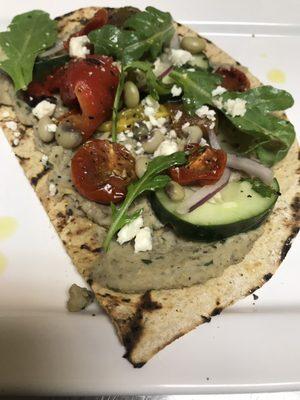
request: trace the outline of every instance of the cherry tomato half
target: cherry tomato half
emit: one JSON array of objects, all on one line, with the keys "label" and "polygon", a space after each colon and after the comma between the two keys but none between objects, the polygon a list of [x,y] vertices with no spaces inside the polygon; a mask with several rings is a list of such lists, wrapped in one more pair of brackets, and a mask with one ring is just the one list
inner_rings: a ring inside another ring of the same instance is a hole
[{"label": "cherry tomato half", "polygon": [[243,92],[249,89],[250,89],[250,83],[245,73],[238,69],[234,67],[228,67],[230,68],[223,67],[219,67],[216,71],[216,73],[220,75],[222,78],[222,86],[226,88],[229,91],[234,91]]},{"label": "cherry tomato half", "polygon": [[169,174],[173,180],[183,186],[190,185],[203,186],[212,184],[219,180],[222,175],[226,165],[227,159],[226,153],[222,150],[217,150],[210,147],[202,147],[198,144],[194,143],[186,146],[185,150],[188,154],[188,159],[187,164],[179,167],[173,167],[169,170]]},{"label": "cherry tomato half", "polygon": [[127,192],[127,188],[130,183],[136,179],[135,168],[135,158],[129,153],[125,147],[117,143],[113,143],[107,140],[94,139],[88,141],[82,145],[72,158],[71,169],[72,180],[76,188],[80,194],[90,200],[104,204],[117,203],[121,201],[125,198]]}]

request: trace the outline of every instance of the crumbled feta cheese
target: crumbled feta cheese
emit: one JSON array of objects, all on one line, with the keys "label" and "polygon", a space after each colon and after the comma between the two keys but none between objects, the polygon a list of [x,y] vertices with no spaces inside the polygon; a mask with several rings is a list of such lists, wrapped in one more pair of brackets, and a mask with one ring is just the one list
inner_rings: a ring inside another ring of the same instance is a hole
[{"label": "crumbled feta cheese", "polygon": [[121,63],[119,61],[115,61],[111,64],[114,66],[118,68],[119,72],[121,72]]},{"label": "crumbled feta cheese", "polygon": [[17,138],[14,138],[13,142],[14,146],[18,146],[20,142],[21,141]]},{"label": "crumbled feta cheese", "polygon": [[171,93],[173,97],[175,97],[179,96],[182,92],[182,91],[181,87],[176,86],[178,85],[173,85],[171,89]]},{"label": "crumbled feta cheese", "polygon": [[141,147],[139,147],[139,148],[135,150],[136,155],[140,155],[144,154],[144,149]]},{"label": "crumbled feta cheese", "polygon": [[117,137],[118,141],[123,142],[124,140],[125,142],[127,138],[126,137],[124,133],[122,132],[118,134]]},{"label": "crumbled feta cheese", "polygon": [[172,130],[169,131],[167,135],[169,139],[173,139],[177,138],[177,136],[176,131],[172,129]]},{"label": "crumbled feta cheese", "polygon": [[41,163],[44,165],[42,166],[47,166],[48,160],[48,156],[44,154],[43,155],[41,158]]},{"label": "crumbled feta cheese", "polygon": [[132,138],[134,135],[132,131],[128,131],[127,133],[126,131],[126,134],[128,138]]},{"label": "crumbled feta cheese", "polygon": [[191,123],[187,122],[183,124],[181,128],[183,129],[181,130],[183,130],[190,126],[190,124]]},{"label": "crumbled feta cheese", "polygon": [[14,133],[14,137],[16,138],[20,138],[21,137],[21,133],[19,131],[15,131]]},{"label": "crumbled feta cheese", "polygon": [[212,91],[212,96],[217,96],[221,95],[227,91],[226,88],[223,87],[219,85],[220,86],[218,86],[213,90]]},{"label": "crumbled feta cheese", "polygon": [[174,117],[175,121],[178,121],[181,117],[183,113],[181,112],[183,111],[178,110],[175,115]]},{"label": "crumbled feta cheese", "polygon": [[191,72],[195,72],[196,71],[195,68],[188,68],[187,71]]},{"label": "crumbled feta cheese", "polygon": [[143,227],[145,228],[141,228],[137,233],[135,239],[135,253],[145,251],[151,251],[152,249],[152,238],[151,231],[149,227]]},{"label": "crumbled feta cheese", "polygon": [[8,115],[10,115],[8,111],[3,111],[2,114],[2,118],[6,118],[10,116]]},{"label": "crumbled feta cheese", "polygon": [[90,50],[85,46],[90,43],[88,36],[84,35],[83,36],[73,37],[70,39],[69,46],[69,54],[71,57],[84,58],[85,58],[87,54],[90,54]]},{"label": "crumbled feta cheese", "polygon": [[149,132],[152,128],[152,123],[149,121],[145,120],[144,123],[146,126]]},{"label": "crumbled feta cheese", "polygon": [[234,99],[229,99],[224,103],[224,107],[227,113],[233,117],[240,116],[244,116],[247,110],[246,109],[246,104],[247,102],[245,100],[238,98]]},{"label": "crumbled feta cheese", "polygon": [[164,140],[158,147],[154,153],[154,157],[160,156],[163,155],[169,155],[174,153],[178,151],[178,144],[174,141],[167,139],[168,140]]},{"label": "crumbled feta cheese", "polygon": [[9,129],[13,131],[16,131],[18,127],[16,122],[12,121],[7,121],[5,124],[5,126]]},{"label": "crumbled feta cheese", "polygon": [[204,146],[208,145],[208,142],[203,138],[201,138],[200,142],[200,146]]},{"label": "crumbled feta cheese", "polygon": [[220,98],[214,98],[213,100],[213,104],[218,108],[222,109],[223,107],[223,100],[220,96]]},{"label": "crumbled feta cheese", "polygon": [[35,116],[39,119],[43,118],[45,116],[50,116],[53,114],[56,107],[56,105],[46,100],[43,100],[35,106],[32,110],[34,116]]},{"label": "crumbled feta cheese", "polygon": [[201,118],[206,118],[210,121],[211,121],[210,127],[212,130],[215,126],[216,116],[215,116],[216,114],[214,110],[211,110],[207,107],[209,106],[204,105],[195,111],[196,115],[197,115]]},{"label": "crumbled feta cheese", "polygon": [[193,58],[192,54],[189,52],[185,50],[179,49],[171,49],[170,55],[170,59],[172,63],[172,64],[179,67],[185,64]]},{"label": "crumbled feta cheese", "polygon": [[55,184],[51,182],[49,185],[49,195],[52,197],[56,195],[57,191],[56,185]]},{"label": "crumbled feta cheese", "polygon": [[132,145],[130,143],[126,143],[128,144],[125,144],[125,148],[129,151],[132,151]]},{"label": "crumbled feta cheese", "polygon": [[118,233],[117,238],[117,242],[122,245],[122,244],[131,240],[135,237],[143,225],[143,220],[142,216],[139,216],[139,217],[127,224],[122,228],[120,230]]},{"label": "crumbled feta cheese", "polygon": [[159,131],[163,134],[165,134],[167,132],[167,128],[165,126],[161,126],[160,128],[159,126]]},{"label": "crumbled feta cheese", "polygon": [[48,124],[47,127],[48,132],[56,132],[57,129],[57,125],[53,123],[54,124]]},{"label": "crumbled feta cheese", "polygon": [[144,105],[144,114],[149,117],[155,115],[159,108],[159,103],[154,99],[150,96],[147,96],[142,102],[143,107]]},{"label": "crumbled feta cheese", "polygon": [[166,118],[162,117],[160,117],[156,119],[154,116],[150,115],[149,117],[150,123],[151,121],[152,126],[158,127],[162,127],[165,123],[166,122]]}]

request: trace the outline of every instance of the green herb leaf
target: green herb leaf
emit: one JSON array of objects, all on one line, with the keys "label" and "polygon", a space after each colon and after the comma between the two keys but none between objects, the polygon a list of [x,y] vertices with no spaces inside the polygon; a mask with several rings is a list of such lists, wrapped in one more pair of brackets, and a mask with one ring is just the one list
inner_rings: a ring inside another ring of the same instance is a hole
[{"label": "green herb leaf", "polygon": [[[125,213],[119,219],[118,217],[118,222],[116,226],[117,231],[119,231],[122,227],[138,218],[141,215],[143,211],[143,209],[136,210],[133,214],[129,215]],[[111,202],[112,218],[113,220],[116,219],[118,212],[118,208],[112,203]]]},{"label": "green herb leaf", "polygon": [[264,86],[260,86],[242,93],[238,92],[226,92],[221,96],[224,102],[229,99],[234,99],[239,98],[247,101],[247,109],[252,108],[258,109],[263,113],[268,113],[268,112],[284,110],[293,106],[294,102],[293,98],[287,91],[275,88],[271,86],[268,85]]},{"label": "green herb leaf", "polygon": [[151,63],[144,61],[135,61],[130,64],[126,69],[138,69],[144,72],[145,72],[145,76],[150,94],[154,99],[159,100],[159,96],[162,95],[166,95],[170,93],[171,88],[156,77],[153,71]]},{"label": "green herb leaf", "polygon": [[0,68],[6,72],[13,80],[15,86],[15,90],[26,89],[27,85],[31,82],[34,63],[37,55],[53,45],[57,37],[57,31],[56,22],[50,19],[49,14],[39,10],[33,11],[18,15],[14,18],[9,26],[9,30],[0,33],[0,45],[7,58],[0,62]]},{"label": "green herb leaf", "polygon": [[252,189],[263,197],[267,197],[269,198],[275,195],[276,196],[277,196],[281,193],[276,192],[278,191],[276,190],[270,186],[267,185],[257,178],[245,178],[241,180],[244,181],[251,183]]},{"label": "green herb leaf", "polygon": [[167,156],[159,156],[150,161],[144,175],[138,180],[130,185],[129,184],[127,195],[121,206],[118,208],[112,206],[113,213],[112,214],[112,222],[103,245],[106,252],[107,251],[110,243],[115,234],[128,222],[124,221],[131,221],[132,216],[129,216],[127,212],[134,200],[143,193],[149,191],[155,191],[164,188],[171,179],[166,175],[160,175],[160,173],[173,166],[184,164],[186,160],[186,156],[184,152],[177,152]]},{"label": "green herb leaf", "polygon": [[192,72],[182,68],[171,72],[169,75],[178,85],[182,87],[184,92],[183,99],[186,109],[192,114],[195,110],[205,104],[219,109],[237,130],[241,131],[247,135],[238,135],[241,142],[245,141],[244,146],[241,145],[245,152],[255,155],[264,164],[270,166],[284,158],[293,142],[295,138],[295,133],[293,125],[287,121],[277,117],[270,113],[272,111],[283,110],[293,105],[293,100],[291,95],[283,90],[276,89],[270,86],[262,86],[243,93],[235,92],[226,92],[219,97],[224,102],[229,99],[241,98],[247,101],[247,110],[244,116],[240,116],[234,117],[227,115],[222,107],[217,107],[212,96],[212,90],[216,88],[220,83],[220,77],[208,71],[199,70]]},{"label": "green herb leaf", "polygon": [[174,29],[171,15],[167,13],[158,10],[152,7],[147,7],[146,11],[137,13],[130,17],[124,24],[124,30],[111,25],[105,25],[103,28],[90,32],[89,37],[95,49],[95,53],[108,55],[123,61],[126,65],[135,60],[139,60],[145,53],[149,53],[150,57],[155,58],[161,53],[163,45],[171,40],[174,33]]}]

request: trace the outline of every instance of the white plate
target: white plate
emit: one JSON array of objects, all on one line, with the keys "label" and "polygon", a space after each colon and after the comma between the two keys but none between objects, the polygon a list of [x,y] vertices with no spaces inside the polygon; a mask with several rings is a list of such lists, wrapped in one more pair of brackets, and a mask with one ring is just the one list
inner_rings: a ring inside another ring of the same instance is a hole
[{"label": "white plate", "polygon": [[[0,276],[0,392],[68,394],[131,393],[212,393],[289,390],[300,389],[300,322],[299,259],[297,260],[298,239],[278,272],[267,285],[258,291],[259,300],[254,301],[252,296],[238,303],[213,320],[180,339],[162,351],[140,370],[134,369],[122,356],[124,352],[107,317],[96,306],[83,314],[70,315],[65,310],[66,292],[72,282],[83,283],[73,267],[35,194],[28,183],[6,140],[0,134],[0,216],[13,216],[18,222],[18,228],[12,237],[0,243],[0,251],[7,259],[7,266]],[[287,81],[277,86],[288,89],[294,96],[296,104],[288,113],[299,132],[300,99],[299,24],[300,3],[295,0],[277,1],[204,1],[190,0],[186,2],[151,1],[151,5],[170,10],[175,18],[204,33],[241,62],[248,66],[263,82],[270,83],[266,77],[270,70],[278,69],[284,72]],[[2,10],[0,22],[3,28],[16,13],[35,8],[49,10],[53,16],[92,3],[78,0],[59,2],[10,0]],[[111,6],[125,5],[127,1],[106,1]],[[131,1],[131,5],[145,6],[145,1]]]}]

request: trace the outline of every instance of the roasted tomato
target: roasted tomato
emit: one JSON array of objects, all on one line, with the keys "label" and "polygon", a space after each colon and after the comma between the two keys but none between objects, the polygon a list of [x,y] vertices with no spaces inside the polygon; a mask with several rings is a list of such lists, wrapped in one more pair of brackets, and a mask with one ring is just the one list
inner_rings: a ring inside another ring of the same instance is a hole
[{"label": "roasted tomato", "polygon": [[79,103],[82,114],[74,113],[65,117],[68,122],[72,123],[74,127],[84,133],[85,138],[89,138],[99,125],[110,117],[112,110],[115,94],[119,79],[119,71],[116,66],[112,65],[113,61],[112,58],[105,56],[92,55],[83,60],[78,60],[71,62],[65,71],[64,78],[61,84],[60,93],[62,99],[65,104],[69,106],[75,106]]},{"label": "roasted tomato", "polygon": [[135,170],[135,158],[129,153],[125,147],[117,143],[113,143],[107,140],[94,139],[88,141],[82,145],[72,158],[71,169],[72,180],[76,188],[80,194],[90,200],[104,204],[117,203],[123,200],[127,192],[127,186],[136,179]]},{"label": "roasted tomato", "polygon": [[250,83],[245,73],[238,69],[234,67],[219,67],[216,71],[216,73],[220,75],[222,78],[222,86],[226,88],[229,91],[234,91],[243,92],[249,89],[250,89]]},{"label": "roasted tomato", "polygon": [[[171,125],[172,129],[174,129],[179,137],[186,137],[186,135],[183,131],[181,127],[188,123],[190,127],[191,126],[196,125],[200,127],[205,133],[211,124],[211,120],[205,117],[200,118],[199,116],[195,115],[189,115],[185,110],[182,104],[174,103],[165,104],[170,114]],[[217,113],[216,118],[215,124],[217,124]]]},{"label": "roasted tomato", "polygon": [[[31,83],[28,89],[28,94],[33,97],[50,96],[55,92],[59,92],[64,104],[72,108],[72,111],[61,118],[61,120],[72,124],[74,128],[80,130],[83,134],[85,139],[89,138],[99,125],[110,117],[111,113],[115,94],[119,79],[119,71],[117,67],[113,65],[113,59],[106,56],[90,55],[83,59],[78,59],[70,61],[64,66],[59,68],[52,74],[47,77],[44,83]],[[77,111],[79,107],[81,112]]]},{"label": "roasted tomato", "polygon": [[108,20],[108,13],[106,9],[104,8],[100,8],[94,15],[86,24],[82,29],[75,33],[71,35],[69,39],[68,40],[64,42],[64,46],[67,50],[69,46],[69,42],[72,37],[76,37],[86,35],[92,31],[100,28],[106,24],[107,24]]},{"label": "roasted tomato", "polygon": [[227,157],[226,153],[222,150],[217,150],[210,147],[202,147],[198,144],[191,144],[186,146],[185,150],[188,154],[188,160],[186,165],[178,167],[173,167],[169,170],[169,174],[173,180],[184,186],[189,185],[203,186],[212,184],[219,180],[222,175],[226,165]]}]

